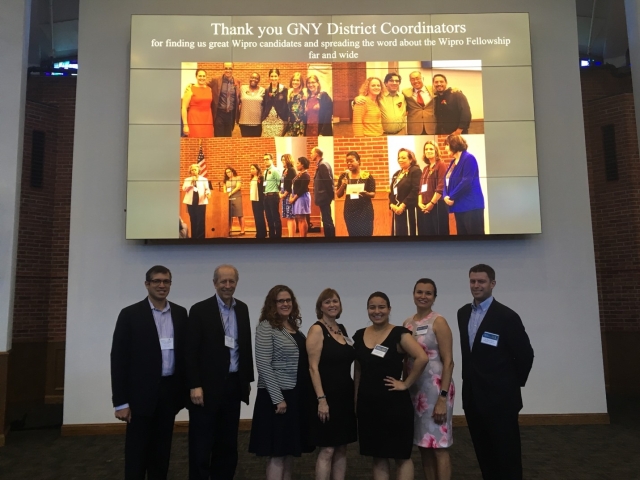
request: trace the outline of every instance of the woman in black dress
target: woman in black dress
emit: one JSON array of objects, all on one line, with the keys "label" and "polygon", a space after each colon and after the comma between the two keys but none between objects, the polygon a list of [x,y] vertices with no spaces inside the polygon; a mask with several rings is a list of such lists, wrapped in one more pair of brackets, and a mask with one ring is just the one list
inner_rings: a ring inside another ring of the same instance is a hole
[{"label": "woman in black dress", "polygon": [[416,221],[416,211],[420,186],[421,170],[417,165],[417,161],[414,153],[406,148],[401,148],[398,152],[398,162],[400,169],[392,177],[389,196],[390,208],[394,214],[393,219],[393,234],[396,236],[415,236],[417,228]]},{"label": "woman in black dress", "polygon": [[277,68],[269,70],[269,78],[270,82],[269,86],[265,91],[262,107],[261,122],[262,120],[262,137],[279,137],[283,135],[287,125],[289,113],[288,104],[288,89],[283,85],[279,83],[280,71]]},{"label": "woman in black dress", "polygon": [[[389,323],[390,303],[388,296],[381,292],[372,293],[367,302],[368,315],[373,325],[354,333],[354,346],[356,351],[355,380],[357,395],[358,434],[361,455],[373,456],[373,480],[389,479],[390,459],[395,459],[398,480],[414,479],[414,471],[411,455],[413,443],[413,420],[414,410],[408,389],[419,378],[428,362],[428,356],[415,340],[409,330]],[[403,362],[407,354],[415,360],[410,374],[402,382]]]},{"label": "woman in black dress", "polygon": [[282,200],[282,218],[286,221],[287,225],[288,237],[294,237],[296,230],[296,221],[292,209],[292,205],[290,202],[290,198],[292,191],[292,182],[296,175],[297,174],[293,164],[293,160],[291,154],[285,154],[280,158],[284,166],[283,173],[281,177],[280,193],[279,195]]},{"label": "woman in black dress", "polygon": [[266,472],[266,480],[290,480],[294,457],[314,450],[308,444],[308,414],[307,401],[309,386],[308,362],[305,344],[306,339],[299,329],[301,318],[297,301],[291,289],[283,285],[276,285],[267,294],[256,331],[255,357],[258,374],[258,390],[255,403],[249,447],[249,452],[268,457]]},{"label": "woman in black dress", "polygon": [[346,156],[347,171],[341,174],[338,180],[338,188],[336,192],[338,198],[342,198],[346,193],[349,184],[359,184],[363,185],[363,190],[357,193],[347,194],[344,205],[344,218],[349,236],[373,236],[374,214],[372,200],[375,196],[375,181],[372,175],[360,168],[360,155],[355,151],[349,151]]},{"label": "woman in black dress", "polygon": [[346,471],[346,456],[347,444],[357,440],[356,418],[354,404],[354,385],[351,375],[351,365],[356,357],[353,342],[348,336],[345,327],[336,321],[342,312],[340,297],[335,290],[327,288],[319,296],[316,303],[316,313],[318,320],[309,330],[306,344],[313,387],[318,401],[317,411],[312,412],[313,416],[310,422],[310,439],[312,444],[320,447],[316,465],[316,480],[344,480]]}]

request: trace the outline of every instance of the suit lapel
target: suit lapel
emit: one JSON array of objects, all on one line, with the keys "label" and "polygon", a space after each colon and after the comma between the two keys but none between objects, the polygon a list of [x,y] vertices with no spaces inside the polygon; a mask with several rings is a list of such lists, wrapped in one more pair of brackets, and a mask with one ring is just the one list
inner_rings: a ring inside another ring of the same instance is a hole
[{"label": "suit lapel", "polygon": [[472,310],[469,304],[468,313],[464,315],[460,331],[462,347],[468,351],[470,350],[469,343],[468,327]]}]

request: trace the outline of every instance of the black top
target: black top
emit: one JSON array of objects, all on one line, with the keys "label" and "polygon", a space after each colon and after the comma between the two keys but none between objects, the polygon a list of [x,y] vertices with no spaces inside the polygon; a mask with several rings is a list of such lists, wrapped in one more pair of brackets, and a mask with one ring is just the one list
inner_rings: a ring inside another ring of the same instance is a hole
[{"label": "black top", "polygon": [[285,87],[273,93],[271,85],[265,90],[264,101],[263,99],[261,120],[264,120],[268,115],[272,107],[274,107],[277,113],[279,118],[285,122],[289,121],[288,120],[289,111],[287,102],[288,100],[288,89]]},{"label": "black top", "polygon": [[294,168],[285,168],[284,172],[283,170],[283,175],[281,179],[283,183],[283,190],[290,194],[292,191],[292,181],[296,176],[296,172]]},{"label": "black top", "polygon": [[[372,193],[375,193],[376,189],[375,181],[372,175],[368,174],[370,175],[365,179],[348,179],[348,184],[357,184],[364,183],[364,191]],[[338,185],[337,194],[338,198],[341,198],[345,195],[347,190],[346,187],[339,193],[344,178],[347,177],[347,173],[343,172],[339,177],[337,185]],[[365,199],[371,201],[370,197],[360,197],[354,201]],[[345,201],[353,201],[348,194]]]},{"label": "black top", "polygon": [[293,193],[298,197],[310,191],[309,190],[310,176],[306,171],[301,173],[296,176],[292,183]]},{"label": "black top", "polygon": [[364,341],[364,333],[365,329],[358,330],[354,335],[354,345],[356,353],[356,360],[359,362],[361,371],[358,398],[362,393],[365,399],[368,396],[385,396],[391,393],[383,380],[388,376],[401,380],[403,371],[404,353],[399,353],[397,347],[400,342],[402,335],[406,333],[411,335],[410,331],[404,327],[394,326],[385,339],[380,345],[389,348],[383,358],[372,354],[373,349],[367,347]]},{"label": "black top", "polygon": [[463,133],[467,133],[472,119],[470,108],[467,98],[461,91],[453,91],[450,87],[441,94],[438,94],[434,100],[434,111],[436,119],[436,134],[451,134],[457,129],[461,129]]}]

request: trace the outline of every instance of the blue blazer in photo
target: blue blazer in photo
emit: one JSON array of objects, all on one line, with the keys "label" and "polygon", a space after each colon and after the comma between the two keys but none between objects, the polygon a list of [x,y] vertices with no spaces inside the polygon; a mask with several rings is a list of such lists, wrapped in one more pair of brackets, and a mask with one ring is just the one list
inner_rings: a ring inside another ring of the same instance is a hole
[{"label": "blue blazer in photo", "polygon": [[[443,197],[447,196],[454,201],[454,205],[449,206],[449,212],[456,213],[485,208],[484,199],[480,184],[478,163],[473,155],[466,151],[463,151],[457,165],[453,170],[449,179],[445,183]],[[451,162],[447,171],[447,175],[454,165],[454,162]]]}]

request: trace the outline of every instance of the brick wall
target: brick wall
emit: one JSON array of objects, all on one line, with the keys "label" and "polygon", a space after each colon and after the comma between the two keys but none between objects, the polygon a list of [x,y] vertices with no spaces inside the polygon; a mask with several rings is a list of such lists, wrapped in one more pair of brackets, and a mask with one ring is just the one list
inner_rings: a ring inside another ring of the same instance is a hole
[{"label": "brick wall", "polygon": [[[634,102],[630,75],[616,76],[615,71],[606,69],[589,69],[581,71],[588,172],[599,300],[601,330],[605,332],[640,331],[640,164],[635,118]],[[619,176],[618,180],[606,181],[605,164],[601,130],[604,125],[614,125]]]},{"label": "brick wall", "polygon": [[[23,166],[15,300],[13,326],[13,339],[18,340],[64,340],[66,335],[66,308],[72,161],[75,109],[76,77],[29,77],[27,85],[27,97],[25,120]],[[34,129],[46,132],[46,139],[43,187],[30,187],[31,144]]]}]

